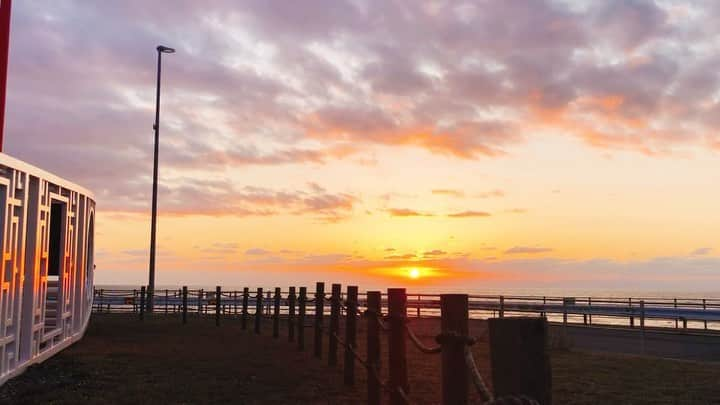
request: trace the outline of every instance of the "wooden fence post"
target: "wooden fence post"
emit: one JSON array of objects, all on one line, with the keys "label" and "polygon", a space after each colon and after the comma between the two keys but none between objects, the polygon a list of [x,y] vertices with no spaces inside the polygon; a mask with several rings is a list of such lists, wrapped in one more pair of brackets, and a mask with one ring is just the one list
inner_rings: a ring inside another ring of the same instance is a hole
[{"label": "wooden fence post", "polygon": [[640,300],[640,316],[641,338],[642,338],[641,345],[641,349],[642,349],[641,353],[644,355],[646,351],[645,338],[645,305],[644,300]]},{"label": "wooden fence post", "polygon": [[288,302],[288,341],[293,343],[295,332],[295,304],[296,300],[295,291],[295,287],[289,287]]},{"label": "wooden fence post", "polygon": [[504,316],[504,296],[501,295],[499,298],[499,318],[503,318]]},{"label": "wooden fence post", "polygon": [[441,355],[442,359],[442,394],[444,404],[468,404],[468,368],[465,363],[465,352],[468,341],[468,295],[462,294],[442,294],[441,299],[441,333],[439,341],[442,347]]},{"label": "wooden fence post", "polygon": [[[138,312],[137,307],[138,309],[138,304],[139,298],[138,294],[137,289],[133,289],[133,312],[136,313]],[[102,302],[102,298],[103,290],[105,289],[100,289],[101,302]],[[102,303],[100,306],[101,311],[99,312],[102,312]]]},{"label": "wooden fence post", "polygon": [[166,315],[168,312],[168,300],[169,296],[168,293],[168,289],[165,289],[165,306],[164,311]]},{"label": "wooden fence post", "polygon": [[[702,299],[703,312],[705,312],[707,308],[706,305],[706,299]],[[707,320],[704,320],[704,329],[706,330],[708,329],[707,324]]]},{"label": "wooden fence post", "polygon": [[632,302],[632,298],[628,298],[628,309],[630,316],[629,323],[630,321],[630,327],[633,328],[635,323],[634,320]]},{"label": "wooden fence post", "polygon": [[416,313],[416,317],[419,318],[421,317],[421,307],[420,300],[421,302],[421,297],[419,294],[417,297]]},{"label": "wooden fence post", "polygon": [[369,405],[380,405],[381,399],[381,387],[379,383],[376,379],[380,374],[380,326],[379,319],[382,315],[381,310],[381,293],[378,291],[369,291],[367,294],[367,354],[367,362],[368,366],[367,373],[367,396]]},{"label": "wooden fence post", "polygon": [[141,285],[140,301],[139,318],[141,321],[144,320],[144,315],[145,309],[146,287]]},{"label": "wooden fence post", "polygon": [[644,331],[645,325],[645,307],[644,300],[640,300],[640,304],[639,302],[640,308],[640,326]]},{"label": "wooden fence post", "polygon": [[589,324],[592,325],[592,298],[590,297],[588,297],[588,308],[590,312],[588,318]]},{"label": "wooden fence post", "polygon": [[241,328],[244,330],[248,329],[247,328],[248,311],[249,299],[249,288],[244,286],[243,291],[242,307],[241,318]]},{"label": "wooden fence post", "polygon": [[200,289],[198,293],[198,301],[197,299],[198,306],[198,314],[201,315],[202,313],[202,302],[204,290],[202,289]]},{"label": "wooden fence post", "polygon": [[307,291],[307,287],[299,287],[299,299],[298,322],[297,328],[298,334],[298,349],[303,352],[305,348],[305,317],[306,311]]},{"label": "wooden fence post", "polygon": [[348,286],[347,289],[345,332],[346,330],[345,341],[346,344],[344,356],[344,383],[351,386],[354,385],[355,358],[352,352],[357,346],[356,337],[357,312],[358,308],[358,286]]},{"label": "wooden fence post", "polygon": [[332,284],[331,289],[331,304],[330,327],[328,357],[328,366],[337,366],[338,355],[337,351],[338,347],[337,335],[339,332],[339,326],[341,303],[340,297],[341,293],[341,284]]},{"label": "wooden fence post", "polygon": [[405,394],[409,394],[406,352],[406,333],[407,301],[406,290],[403,288],[391,288],[387,290],[388,300],[389,342],[388,348],[389,362],[389,377],[391,393],[390,398],[392,405],[405,405],[404,397],[398,392],[399,388],[403,390]]},{"label": "wooden fence post", "polygon": [[547,351],[547,320],[543,318],[529,318],[512,317],[500,319],[488,319],[491,364],[493,389],[496,397],[501,397],[511,395],[524,395],[536,400],[541,405],[548,405],[552,403],[551,396],[551,372],[549,358]]},{"label": "wooden fence post", "polygon": [[187,286],[183,286],[182,289],[182,320],[183,324],[187,324],[187,308],[188,310],[187,303],[188,290]]},{"label": "wooden fence post", "polygon": [[675,327],[677,330],[678,326],[677,308],[677,298],[675,298],[673,299],[674,303],[674,307],[676,311],[674,312],[676,313],[675,318]]},{"label": "wooden fence post", "polygon": [[267,291],[266,294],[265,308],[265,313],[266,315],[270,315],[271,314],[271,310],[272,300],[271,301],[272,296],[270,291]]},{"label": "wooden fence post", "polygon": [[260,335],[261,331],[261,324],[263,313],[263,288],[258,288],[257,291],[256,301],[255,322],[255,333]]},{"label": "wooden fence post", "polygon": [[238,304],[237,306],[238,300],[238,292],[239,291],[235,290],[233,292],[233,311],[234,315],[237,315],[239,313],[237,312]]},{"label": "wooden fence post", "polygon": [[317,359],[322,357],[322,338],[323,334],[322,330],[323,326],[323,318],[325,294],[324,293],[324,282],[316,282],[315,306],[314,327],[314,355]]},{"label": "wooden fence post", "polygon": [[221,286],[216,286],[215,299],[215,322],[216,326],[220,326],[221,304]]},{"label": "wooden fence post", "polygon": [[281,289],[278,287],[276,287],[274,293],[274,301],[273,324],[273,338],[279,338],[279,329],[280,311]]}]

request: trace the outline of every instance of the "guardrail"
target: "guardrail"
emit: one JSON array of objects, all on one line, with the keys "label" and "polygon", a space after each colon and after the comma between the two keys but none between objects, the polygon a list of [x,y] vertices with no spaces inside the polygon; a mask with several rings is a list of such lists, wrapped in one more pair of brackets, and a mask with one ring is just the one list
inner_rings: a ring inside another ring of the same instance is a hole
[{"label": "guardrail", "polygon": [[[643,326],[673,330],[679,329],[699,331],[720,332],[720,299],[636,297],[629,298],[493,295],[468,295],[469,319],[484,319],[494,317],[506,317],[536,315],[545,316],[549,321],[575,325],[616,326],[623,325],[631,327]],[[258,291],[250,288],[241,290],[220,291],[222,305],[215,309],[217,290],[187,289],[188,311],[209,314],[241,314],[244,306],[255,307],[258,302]],[[135,289],[95,289],[93,312],[140,312],[141,288]],[[440,316],[441,303],[440,294],[408,293],[408,316],[435,317]],[[176,313],[181,311],[183,301],[182,288],[174,289],[158,289],[155,293],[155,313]],[[262,309],[269,316],[272,307],[273,293],[266,288],[261,305]],[[288,298],[283,298],[279,307],[280,314],[287,314],[291,308]],[[367,304],[367,293],[358,293],[358,306],[365,308]],[[381,306],[387,309],[387,294],[381,294]],[[329,313],[331,309],[327,302],[322,308],[322,312]],[[288,297],[294,290],[280,292],[281,296]]]}]

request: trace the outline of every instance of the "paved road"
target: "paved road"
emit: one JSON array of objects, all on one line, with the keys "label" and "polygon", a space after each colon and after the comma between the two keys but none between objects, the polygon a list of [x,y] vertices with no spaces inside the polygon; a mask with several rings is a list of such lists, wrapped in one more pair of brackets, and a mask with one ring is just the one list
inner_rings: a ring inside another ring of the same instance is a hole
[{"label": "paved road", "polygon": [[[634,329],[624,328],[610,328],[575,326],[567,325],[566,330],[566,335],[572,347],[577,349],[594,351],[646,355],[689,360],[714,361],[720,362],[720,334],[711,335],[651,330],[642,331],[638,328]],[[563,325],[551,325],[551,333],[557,334],[562,332]]]}]

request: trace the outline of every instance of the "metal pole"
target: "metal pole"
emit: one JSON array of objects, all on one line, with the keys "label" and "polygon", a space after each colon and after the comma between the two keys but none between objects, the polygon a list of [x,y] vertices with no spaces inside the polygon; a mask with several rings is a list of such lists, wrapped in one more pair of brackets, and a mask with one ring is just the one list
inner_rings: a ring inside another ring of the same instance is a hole
[{"label": "metal pole", "polygon": [[162,52],[158,48],[157,70],[156,101],[155,122],[153,126],[154,132],[154,152],[153,175],[152,201],[151,224],[150,252],[149,267],[148,300],[147,299],[148,312],[153,312],[154,304],[155,269],[156,243],[157,202],[158,165],[159,141],[159,123],[160,101],[161,67],[161,56]]}]

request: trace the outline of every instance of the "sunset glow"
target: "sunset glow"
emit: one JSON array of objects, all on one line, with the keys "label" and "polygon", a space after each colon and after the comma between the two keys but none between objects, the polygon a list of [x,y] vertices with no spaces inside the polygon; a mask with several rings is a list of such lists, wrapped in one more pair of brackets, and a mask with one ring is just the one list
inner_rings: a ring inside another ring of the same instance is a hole
[{"label": "sunset glow", "polygon": [[699,3],[649,2],[536,1],[472,3],[320,2],[249,2],[239,8],[231,2],[215,2],[211,7],[192,2],[168,9],[164,2],[15,2],[9,73],[6,151],[94,190],[97,197],[97,283],[137,285],[147,279],[154,109],[154,44],[164,43],[177,49],[163,64],[163,122],[160,149],[157,285],[198,285],[291,284],[321,280],[381,286],[408,283],[419,288],[521,288],[568,287],[670,289],[712,289],[720,283],[718,180],[720,164],[719,81],[715,59],[718,8]]},{"label": "sunset glow", "polygon": [[420,277],[420,273],[419,269],[415,268],[411,268],[409,271],[408,276],[412,279],[416,279]]}]

